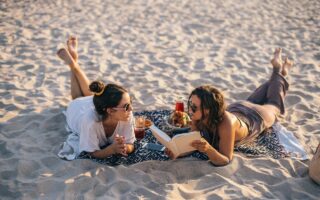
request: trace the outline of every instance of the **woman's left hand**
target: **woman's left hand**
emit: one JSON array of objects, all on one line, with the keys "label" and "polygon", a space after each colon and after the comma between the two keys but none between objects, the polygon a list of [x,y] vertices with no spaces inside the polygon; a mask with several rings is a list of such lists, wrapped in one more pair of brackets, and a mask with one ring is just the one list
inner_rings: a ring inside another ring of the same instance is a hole
[{"label": "woman's left hand", "polygon": [[204,139],[200,139],[202,140],[194,140],[191,144],[191,146],[198,150],[199,152],[206,153],[211,147],[211,145]]}]

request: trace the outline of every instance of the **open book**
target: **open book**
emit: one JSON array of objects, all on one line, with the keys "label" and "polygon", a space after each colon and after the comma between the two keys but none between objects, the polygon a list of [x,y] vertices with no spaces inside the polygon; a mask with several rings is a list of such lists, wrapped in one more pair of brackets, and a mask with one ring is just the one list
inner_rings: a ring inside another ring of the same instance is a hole
[{"label": "open book", "polygon": [[171,138],[164,132],[158,128],[154,125],[153,124],[150,128],[150,129],[157,140],[172,152],[174,156],[174,158],[176,158],[182,155],[185,155],[192,152],[196,150],[195,148],[190,145],[192,141],[201,139],[201,135],[199,131],[190,132],[186,133],[183,133],[176,135],[172,138]]}]

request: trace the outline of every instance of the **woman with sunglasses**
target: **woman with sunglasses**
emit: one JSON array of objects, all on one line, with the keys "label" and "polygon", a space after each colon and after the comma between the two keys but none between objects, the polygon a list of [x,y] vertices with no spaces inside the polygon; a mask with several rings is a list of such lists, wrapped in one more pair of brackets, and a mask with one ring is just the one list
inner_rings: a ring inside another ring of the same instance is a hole
[{"label": "woman with sunglasses", "polygon": [[[282,50],[279,48],[275,50],[274,57],[271,61],[273,68],[273,72],[270,79],[256,90],[247,100],[231,104],[227,108],[223,95],[219,90],[212,86],[207,85],[196,88],[192,91],[189,97],[188,106],[189,113],[192,120],[192,129],[201,131],[204,139],[193,141],[190,145],[199,151],[205,153],[213,164],[219,166],[229,164],[233,157],[234,146],[246,143],[252,141],[267,128],[271,127],[276,120],[276,116],[285,112],[284,105],[284,101],[285,95],[288,89],[289,85],[285,78],[288,72],[288,69],[292,67],[293,63],[287,57],[283,63],[281,57]],[[171,152],[167,150],[167,154],[171,157]]]},{"label": "woman with sunglasses", "polygon": [[104,158],[114,154],[120,154],[126,156],[134,150],[133,143],[135,140],[133,124],[133,118],[131,100],[127,90],[120,86],[115,84],[105,84],[100,81],[94,81],[90,84],[86,75],[80,67],[77,61],[78,57],[77,50],[77,39],[74,37],[70,37],[67,42],[67,48],[60,49],[56,54],[71,68],[71,94],[73,99],[68,106],[66,113],[67,130],[71,133],[58,155],[62,158],[70,160],[74,159],[82,152],[87,152],[96,158]]}]

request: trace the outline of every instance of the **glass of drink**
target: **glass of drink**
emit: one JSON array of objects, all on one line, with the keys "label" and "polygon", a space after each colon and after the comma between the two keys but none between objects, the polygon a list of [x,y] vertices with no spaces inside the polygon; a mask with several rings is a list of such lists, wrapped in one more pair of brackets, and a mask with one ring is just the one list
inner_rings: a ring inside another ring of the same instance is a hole
[{"label": "glass of drink", "polygon": [[175,111],[179,111],[184,112],[184,104],[182,100],[177,100],[179,101],[176,101],[175,107]]},{"label": "glass of drink", "polygon": [[135,125],[134,130],[136,139],[139,140],[143,139],[145,135],[145,118],[146,120],[145,116],[136,116],[135,119]]}]

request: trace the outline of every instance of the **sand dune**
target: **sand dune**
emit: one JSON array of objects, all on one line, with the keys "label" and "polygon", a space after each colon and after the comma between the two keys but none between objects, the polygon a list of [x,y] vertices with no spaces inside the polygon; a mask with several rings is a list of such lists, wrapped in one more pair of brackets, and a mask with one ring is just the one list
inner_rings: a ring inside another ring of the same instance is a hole
[{"label": "sand dune", "polygon": [[189,158],[172,161],[148,161],[129,166],[110,167],[87,160],[64,161],[55,156],[66,135],[63,111],[70,100],[70,88],[69,69],[56,56],[55,51],[65,43],[66,38],[72,34],[79,36],[80,64],[91,80],[98,79],[118,83],[128,88],[135,98],[134,103],[135,110],[172,109],[176,99],[187,96],[193,88],[202,84],[213,84],[223,90],[229,102],[246,98],[261,82],[268,79],[271,69],[269,62],[274,48],[282,46],[285,55],[295,60],[296,64],[290,75],[290,89],[286,102],[287,113],[280,121],[288,129],[294,133],[311,157],[320,139],[320,97],[320,47],[319,35],[320,27],[320,1],[250,1],[246,0],[204,1],[107,1],[97,0],[51,1],[42,0],[38,1],[0,1],[0,8],[0,109],[0,195],[2,199],[183,199],[319,199],[320,188],[308,178],[308,163],[287,158],[277,160],[267,157],[253,159],[237,153],[232,163],[224,167],[214,167],[210,163]]}]

